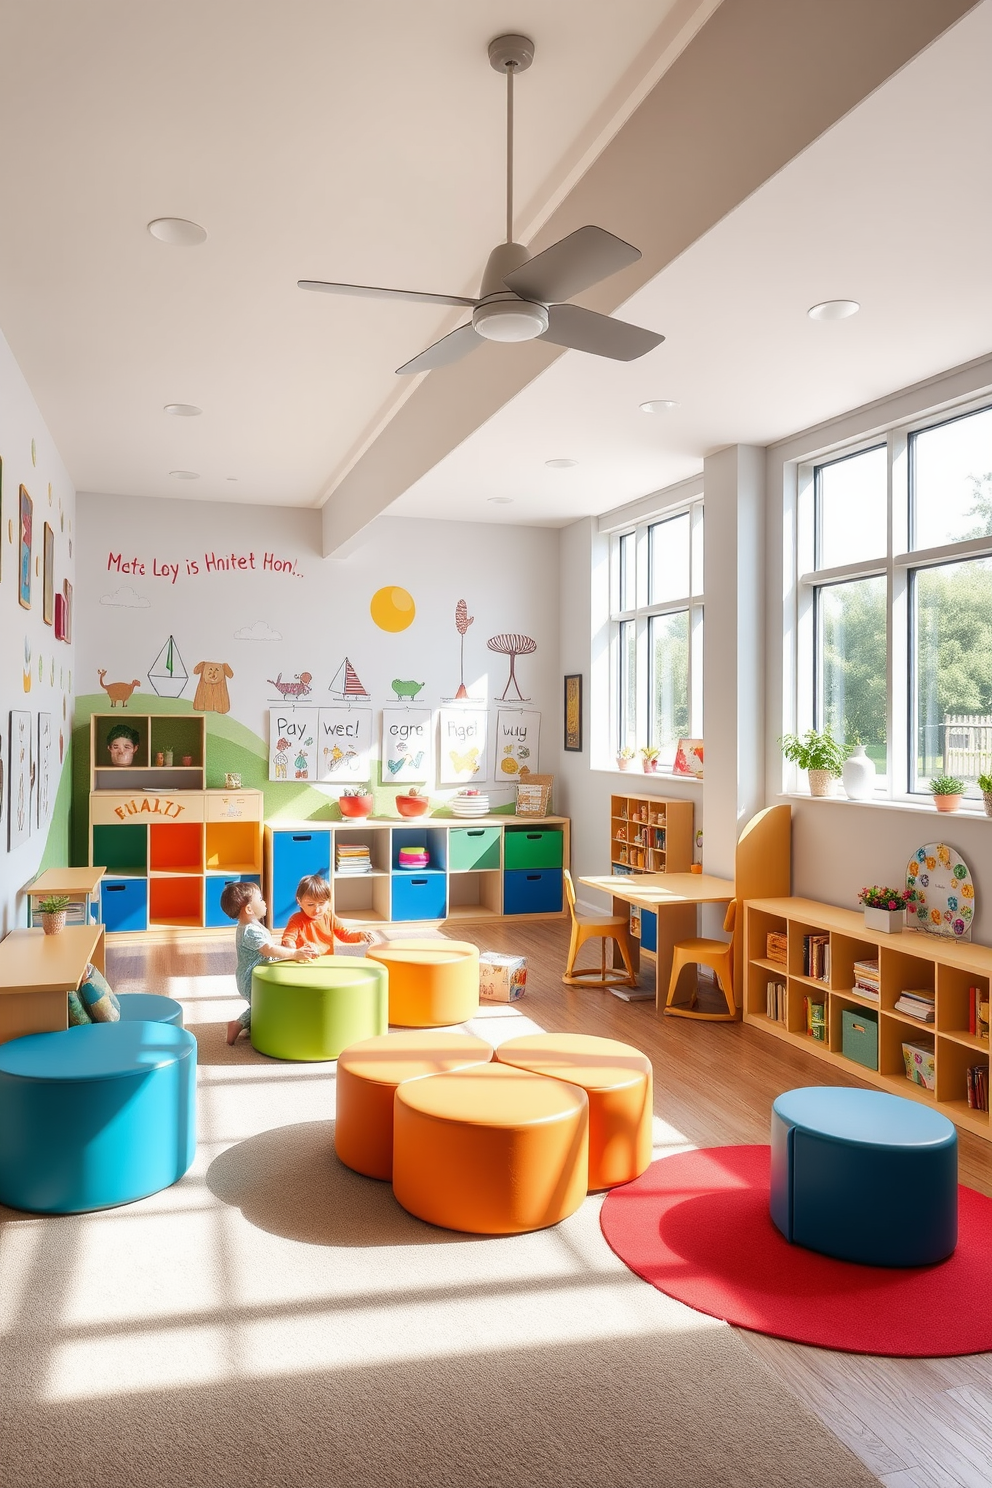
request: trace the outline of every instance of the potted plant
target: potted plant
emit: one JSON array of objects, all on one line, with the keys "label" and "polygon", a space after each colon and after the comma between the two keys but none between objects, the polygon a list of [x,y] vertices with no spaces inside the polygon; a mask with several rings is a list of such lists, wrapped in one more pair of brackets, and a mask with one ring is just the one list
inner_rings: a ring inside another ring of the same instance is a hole
[{"label": "potted plant", "polygon": [[369,816],[373,808],[374,798],[368,784],[346,788],[339,798],[339,806],[343,817],[360,818]]},{"label": "potted plant", "polygon": [[787,734],[778,740],[785,758],[807,772],[811,797],[824,797],[831,793],[834,780],[842,774],[844,753],[842,748],[833,738],[829,731],[819,732],[811,728],[802,736]]},{"label": "potted plant", "polygon": [[400,815],[409,818],[422,816],[427,814],[429,807],[429,797],[421,792],[416,786],[412,786],[406,793],[398,793],[395,799],[395,804]]},{"label": "potted plant", "polygon": [[959,809],[965,788],[964,782],[954,777],[947,775],[940,775],[930,780],[928,788],[932,794],[935,807],[939,812],[953,812]]},{"label": "potted plant", "polygon": [[653,773],[657,771],[658,765],[659,749],[654,747],[643,747],[640,752],[642,756],[642,762],[644,773]]},{"label": "potted plant", "polygon": [[632,769],[635,751],[631,748],[626,746],[618,750],[616,758],[617,765],[620,770],[627,770]]},{"label": "potted plant", "polygon": [[70,901],[68,896],[56,895],[39,900],[37,908],[43,930],[46,935],[52,935],[60,933],[64,929],[66,922],[66,912]]},{"label": "potted plant", "polygon": [[859,894],[859,901],[864,907],[864,920],[866,928],[876,929],[886,933],[898,933],[905,925],[905,906],[914,896],[913,890],[899,890],[876,885],[869,887],[863,887]]},{"label": "potted plant", "polygon": [[992,775],[988,774],[979,774],[977,782],[978,786],[982,793],[983,799],[984,811],[987,816],[992,816]]}]

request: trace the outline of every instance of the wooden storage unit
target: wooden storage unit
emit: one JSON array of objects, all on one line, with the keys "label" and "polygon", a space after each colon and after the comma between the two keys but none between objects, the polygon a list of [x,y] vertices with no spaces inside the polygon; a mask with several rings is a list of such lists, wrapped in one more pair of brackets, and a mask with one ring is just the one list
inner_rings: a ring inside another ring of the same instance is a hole
[{"label": "wooden storage unit", "polygon": [[[265,824],[265,895],[269,909],[268,922],[274,930],[282,929],[296,908],[295,893],[299,879],[312,873],[331,879],[333,911],[348,924],[425,923],[513,918],[542,918],[564,915],[562,871],[569,861],[569,821],[563,817],[529,818],[498,816],[468,822],[455,818],[426,817],[413,820],[273,821]],[[367,846],[372,867],[366,874],[341,873],[336,867],[336,847],[342,843]],[[426,845],[431,858],[427,869],[412,871],[399,867],[400,846]]]},{"label": "wooden storage unit", "polygon": [[[908,929],[892,935],[866,929],[861,913],[798,898],[771,898],[746,901],[744,1020],[808,1051],[887,1091],[932,1105],[959,1125],[992,1141],[989,1113],[969,1108],[967,1101],[967,1071],[970,1066],[989,1065],[990,1042],[968,1032],[968,989],[979,987],[987,998],[992,977],[992,948],[949,940]],[[845,1009],[877,1012],[879,1069],[873,1071],[842,1053],[842,1016]],[[905,1077],[902,1042],[935,1044],[936,1089],[931,1092]],[[935,1022],[928,1024],[897,1011],[894,1005],[903,991],[926,991],[935,997]],[[830,966],[817,978],[804,971],[804,936],[826,935]],[[803,998],[823,999],[826,1007],[826,1039],[822,1043],[806,1034]],[[861,960],[878,961],[879,1000],[855,990],[854,962]],[[766,989],[769,979],[785,982],[786,995],[782,1021],[767,1017]],[[770,932],[786,935],[787,959],[785,966],[767,956],[767,938]]]},{"label": "wooden storage unit", "polygon": [[[693,802],[648,795],[611,795],[611,872],[622,876],[664,872],[689,872],[692,863],[694,808]],[[638,953],[654,959],[657,949],[657,925],[655,912],[630,907],[630,934],[634,943],[635,965],[639,965]],[[618,964],[616,951],[614,947],[614,965]]]}]

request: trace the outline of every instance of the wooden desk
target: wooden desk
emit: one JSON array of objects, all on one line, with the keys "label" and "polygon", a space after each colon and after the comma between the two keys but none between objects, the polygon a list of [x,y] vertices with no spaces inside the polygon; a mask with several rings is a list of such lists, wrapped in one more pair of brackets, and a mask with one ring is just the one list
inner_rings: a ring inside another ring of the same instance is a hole
[{"label": "wooden desk", "polygon": [[67,992],[79,988],[88,962],[101,971],[105,970],[104,929],[102,925],[68,926],[58,935],[46,936],[41,929],[16,929],[0,941],[0,1042],[33,1033],[64,1030],[68,1027]]},{"label": "wooden desk", "polygon": [[84,908],[84,923],[89,924],[92,899],[98,890],[101,879],[106,870],[102,867],[70,867],[46,869],[23,890],[28,900],[28,927],[33,924],[34,899],[53,896],[65,896],[75,903],[82,901]]},{"label": "wooden desk", "polygon": [[630,875],[607,875],[579,878],[581,884],[612,895],[614,914],[626,914],[624,906],[634,905],[657,914],[656,989],[656,1008],[661,1011],[666,1000],[673,959],[673,945],[679,941],[694,938],[697,933],[697,909],[700,904],[726,904],[735,897],[734,881],[703,874],[682,873],[659,873]]}]

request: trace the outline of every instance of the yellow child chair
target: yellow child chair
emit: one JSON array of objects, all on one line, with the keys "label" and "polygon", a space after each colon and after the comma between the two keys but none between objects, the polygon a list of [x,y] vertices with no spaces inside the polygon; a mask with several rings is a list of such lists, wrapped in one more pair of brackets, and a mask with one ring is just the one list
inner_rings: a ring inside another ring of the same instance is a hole
[{"label": "yellow child chair", "polygon": [[[733,985],[734,947],[733,937],[729,942],[703,938],[696,938],[675,943],[673,947],[672,970],[664,1013],[710,1020],[734,1020],[736,1016]],[[727,1011],[706,1013],[696,1011],[694,1006],[697,1000],[695,990],[689,1005],[675,1005],[673,1001],[680,973],[686,965],[707,965],[714,971],[727,1005]],[[737,902],[731,899],[724,921],[723,930],[732,933],[735,925]]]},{"label": "yellow child chair", "polygon": [[[586,915],[577,913],[574,887],[569,870],[564,870],[563,876],[571,920],[571,936],[566,968],[562,980],[566,985],[598,987],[637,986],[637,977],[633,968],[630,950],[628,917],[624,915]],[[580,948],[588,939],[601,939],[601,967],[576,971],[575,964]],[[607,967],[607,943],[614,940],[619,948],[626,972]]]}]

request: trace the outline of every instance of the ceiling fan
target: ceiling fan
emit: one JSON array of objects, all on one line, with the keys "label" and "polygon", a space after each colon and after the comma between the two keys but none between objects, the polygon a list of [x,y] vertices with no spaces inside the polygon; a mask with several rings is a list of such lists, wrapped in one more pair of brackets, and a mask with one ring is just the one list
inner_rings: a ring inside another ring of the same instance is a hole
[{"label": "ceiling fan", "polygon": [[329,293],[471,308],[473,318],[397,369],[399,375],[425,372],[459,361],[484,340],[512,342],[541,338],[556,345],[620,361],[633,361],[663,342],[663,335],[566,302],[572,297],[640,259],[641,251],[600,227],[585,225],[534,257],[512,238],[513,188],[513,86],[515,74],[529,69],[535,52],[532,40],[512,33],[492,40],[487,51],[492,68],[505,73],[507,84],[507,148],[506,237],[489,255],[478,298],[419,291],[309,280],[297,281],[301,289]]}]

